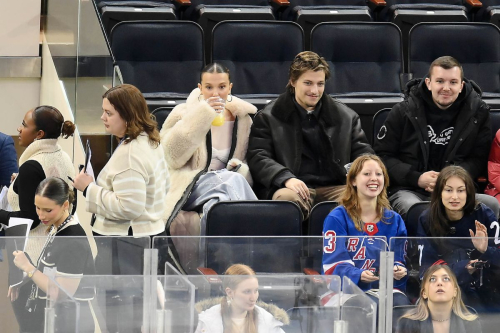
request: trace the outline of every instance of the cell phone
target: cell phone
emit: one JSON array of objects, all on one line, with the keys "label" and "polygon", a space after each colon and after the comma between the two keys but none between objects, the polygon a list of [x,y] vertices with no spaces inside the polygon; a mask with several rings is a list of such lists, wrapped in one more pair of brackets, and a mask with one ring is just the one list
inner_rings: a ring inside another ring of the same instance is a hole
[{"label": "cell phone", "polygon": [[229,170],[229,171],[236,172],[241,168],[241,164],[240,164],[235,167]]},{"label": "cell phone", "polygon": [[86,141],[85,156],[85,163],[83,168],[84,172],[86,172],[87,168],[90,158],[90,145],[89,140]]}]

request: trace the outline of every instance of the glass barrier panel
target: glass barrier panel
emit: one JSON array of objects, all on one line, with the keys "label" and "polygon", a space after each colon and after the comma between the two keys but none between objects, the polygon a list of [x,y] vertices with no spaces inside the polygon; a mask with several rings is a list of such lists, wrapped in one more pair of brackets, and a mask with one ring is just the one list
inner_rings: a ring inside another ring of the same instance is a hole
[{"label": "glass barrier panel", "polygon": [[346,332],[352,333],[365,332],[376,332],[377,312],[377,303],[362,290],[352,281],[347,277],[343,278],[342,292],[341,319],[343,323],[347,328]]},{"label": "glass barrier panel", "polygon": [[[87,302],[83,299],[75,298],[84,296],[80,292],[84,283],[80,277],[74,276],[61,275],[56,267],[51,268],[45,267],[43,271],[38,273],[33,277],[32,282],[35,294],[33,299],[29,298],[26,304],[28,311],[34,313],[32,320],[36,322],[38,318],[37,312],[44,313],[43,332],[47,333],[64,332],[86,332],[90,333],[95,331],[94,321]],[[92,287],[86,296],[89,300],[94,297],[94,291]],[[74,286],[78,286],[76,292],[74,292]]]},{"label": "glass barrier panel", "polygon": [[[79,11],[79,0],[47,0],[47,14],[44,23],[44,33],[54,64],[58,76],[64,89],[72,112],[74,113],[76,109],[76,81],[77,59],[78,35]],[[62,107],[59,105],[53,105],[56,107]]]},{"label": "glass barrier panel", "polygon": [[210,268],[220,275],[233,263],[243,263],[250,266],[258,273],[303,273],[305,269],[313,270],[319,274],[322,270],[322,262],[325,257],[325,270],[327,271],[335,267],[337,262],[369,270],[378,275],[379,263],[379,253],[386,250],[388,246],[385,237],[367,237],[333,236],[329,235],[324,239],[320,237],[223,237],[153,237],[153,248],[158,249],[160,269],[165,269],[165,263],[169,262],[182,272],[189,274],[199,274],[198,267]]},{"label": "glass barrier panel", "polygon": [[[407,311],[413,309],[421,294],[422,283],[431,283],[431,277],[433,274],[439,283],[442,274],[451,275],[451,284],[458,284],[462,301],[468,307],[470,312],[478,314],[484,332],[496,331],[500,323],[500,308],[500,253],[498,237],[467,237],[454,237],[450,234],[449,236],[437,237],[422,237],[390,238],[390,247],[395,253],[405,248],[406,267],[408,271],[406,293],[412,305],[405,307],[393,307],[394,324]],[[498,222],[494,221],[486,228],[486,232],[498,233]],[[438,297],[447,297],[445,291]],[[429,274],[424,280],[425,273]],[[453,300],[457,299],[450,295]]]},{"label": "glass barrier panel", "polygon": [[98,236],[93,236],[97,249],[97,253],[95,260],[96,273],[100,275],[140,275],[144,274],[144,250],[150,248],[150,237],[120,237]]}]

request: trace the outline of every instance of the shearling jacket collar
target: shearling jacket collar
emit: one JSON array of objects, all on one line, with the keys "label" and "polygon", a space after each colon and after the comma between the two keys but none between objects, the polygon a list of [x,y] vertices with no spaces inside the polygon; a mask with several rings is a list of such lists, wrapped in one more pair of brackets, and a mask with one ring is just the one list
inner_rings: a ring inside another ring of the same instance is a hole
[{"label": "shearling jacket collar", "polygon": [[[294,103],[294,95],[288,91],[279,96],[273,106],[271,113],[274,117],[286,122],[290,119],[291,115],[298,112],[298,111]],[[332,108],[335,101],[328,94],[324,93],[321,98],[321,104],[322,102],[321,110],[319,118],[323,121],[328,125],[332,125],[335,123],[335,119],[337,115],[333,112],[329,112]]]}]

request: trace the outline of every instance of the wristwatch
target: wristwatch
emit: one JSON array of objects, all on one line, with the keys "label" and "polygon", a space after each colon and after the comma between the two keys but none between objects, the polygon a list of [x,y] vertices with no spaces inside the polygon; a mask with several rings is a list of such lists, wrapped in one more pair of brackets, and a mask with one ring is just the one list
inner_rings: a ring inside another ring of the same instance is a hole
[{"label": "wristwatch", "polygon": [[35,267],[32,271],[28,272],[27,271],[28,278],[32,279],[33,276],[38,269],[38,268]]}]

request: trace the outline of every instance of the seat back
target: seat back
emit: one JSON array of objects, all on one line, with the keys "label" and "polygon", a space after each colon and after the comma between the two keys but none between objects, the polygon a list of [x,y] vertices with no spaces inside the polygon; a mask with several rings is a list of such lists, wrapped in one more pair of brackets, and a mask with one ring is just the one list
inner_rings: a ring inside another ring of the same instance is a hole
[{"label": "seat back", "polygon": [[163,124],[172,110],[174,108],[170,107],[161,107],[156,109],[150,114],[154,115],[157,123],[157,127],[159,131],[161,131]]},{"label": "seat back", "polygon": [[225,21],[217,24],[214,28],[212,38],[212,62],[218,62],[230,69],[231,79],[235,84],[232,90],[235,95],[270,94],[279,94],[284,91],[288,81],[288,74],[289,68],[295,56],[304,50],[303,32],[299,25],[293,22],[253,21]]},{"label": "seat back", "polygon": [[203,48],[203,34],[201,28],[196,23],[185,21],[133,21],[129,22],[121,22],[114,27],[111,34],[111,48],[122,74],[124,83],[132,84],[139,88],[146,98],[153,97],[156,93],[161,98],[162,94],[170,94],[174,97],[181,98],[187,98],[188,94],[195,88],[199,80],[199,74],[204,65]]},{"label": "seat back", "polygon": [[316,25],[311,34],[311,50],[324,57],[330,67],[331,79],[326,82],[325,93],[337,95],[339,94],[364,92],[401,93],[400,76],[403,71],[403,64],[401,34],[397,26],[391,23],[371,22],[327,22]]},{"label": "seat back", "polygon": [[323,247],[323,241],[322,237],[323,231],[324,220],[332,210],[338,206],[338,203],[333,201],[327,201],[316,204],[313,208],[309,216],[308,236],[315,236],[307,240],[308,244],[308,252],[307,254],[309,259],[308,266],[312,268],[317,272],[321,272],[322,267]]},{"label": "seat back", "polygon": [[408,237],[416,237],[417,235],[419,217],[424,211],[430,207],[430,201],[424,201],[413,204],[408,211],[405,223],[407,230]]},{"label": "seat back", "polygon": [[428,72],[430,65],[436,58],[447,55],[452,56],[458,60],[463,67],[465,77],[475,81],[485,93],[484,96],[488,96],[487,92],[500,94],[500,30],[495,25],[487,23],[421,23],[416,25],[411,29],[409,39],[409,71],[416,78],[424,77]]},{"label": "seat back", "polygon": [[386,120],[388,115],[391,110],[390,108],[385,108],[380,110],[374,115],[372,125],[373,130],[372,133],[373,133],[372,144],[374,144],[377,139],[377,138],[381,138],[385,135],[385,131],[380,131]]},{"label": "seat back", "polygon": [[327,201],[316,204],[311,211],[309,218],[309,225],[308,236],[322,236],[324,220],[333,209],[338,206],[338,203],[333,201]]},{"label": "seat back", "polygon": [[[227,201],[214,204],[207,215],[206,236],[217,236],[217,238],[206,238],[205,266],[213,269],[220,274],[231,265],[237,263],[247,264],[257,272],[274,273],[285,273],[300,272],[300,260],[302,245],[300,238],[278,237],[282,236],[301,236],[302,213],[297,205],[291,202],[283,201]],[[219,238],[224,236],[232,236],[232,238]],[[263,236],[258,238],[246,236]]]}]

